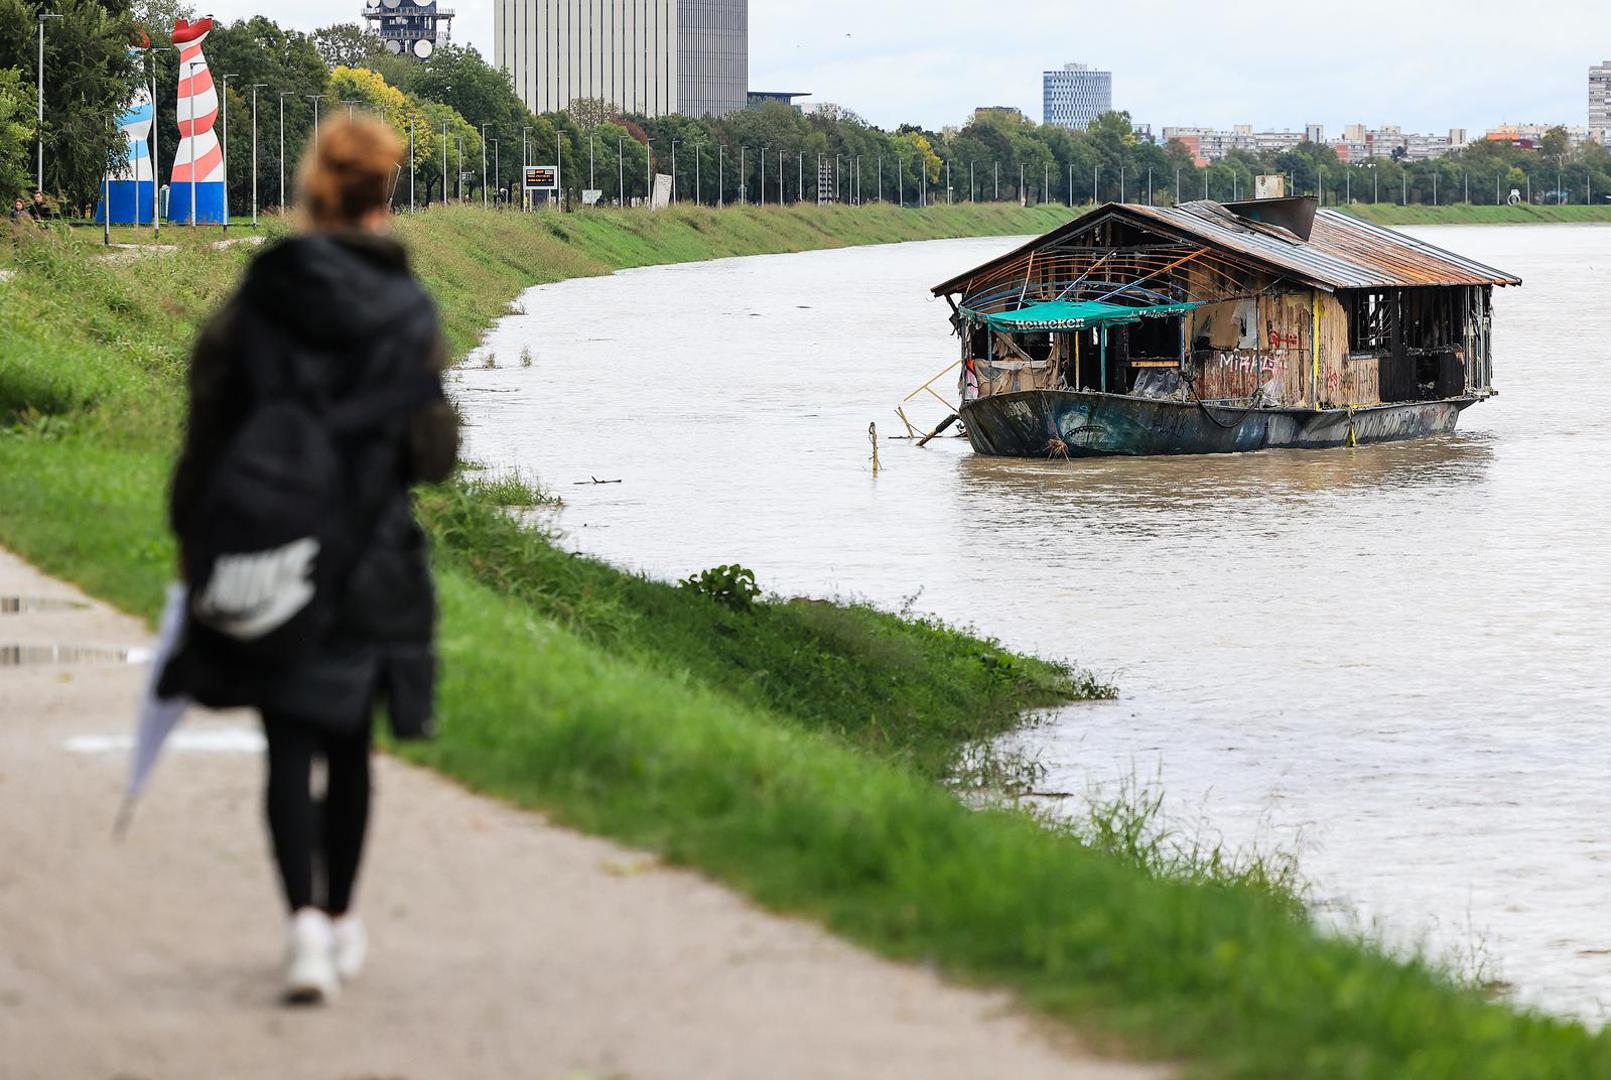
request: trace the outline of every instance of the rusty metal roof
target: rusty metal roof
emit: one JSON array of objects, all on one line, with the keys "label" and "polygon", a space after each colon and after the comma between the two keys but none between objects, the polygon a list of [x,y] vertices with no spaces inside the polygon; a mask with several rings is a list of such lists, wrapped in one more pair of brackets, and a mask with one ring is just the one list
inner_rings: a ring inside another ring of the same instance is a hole
[{"label": "rusty metal roof", "polygon": [[1004,265],[1030,251],[1048,248],[1108,213],[1139,219],[1138,223],[1162,232],[1188,236],[1326,290],[1435,286],[1520,285],[1517,277],[1400,233],[1327,208],[1319,210],[1307,241],[1281,227],[1247,220],[1214,201],[1194,201],[1167,208],[1109,203],[988,264],[935,288],[936,295],[955,292],[997,265]]}]

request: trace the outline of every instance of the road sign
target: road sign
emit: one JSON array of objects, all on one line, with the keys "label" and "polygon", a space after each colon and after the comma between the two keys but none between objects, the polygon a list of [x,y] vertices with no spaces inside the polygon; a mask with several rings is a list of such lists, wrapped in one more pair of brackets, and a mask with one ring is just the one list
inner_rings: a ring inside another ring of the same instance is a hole
[{"label": "road sign", "polygon": [[559,170],[557,166],[547,166],[536,165],[524,167],[524,180],[526,189],[534,191],[557,191],[559,186]]}]

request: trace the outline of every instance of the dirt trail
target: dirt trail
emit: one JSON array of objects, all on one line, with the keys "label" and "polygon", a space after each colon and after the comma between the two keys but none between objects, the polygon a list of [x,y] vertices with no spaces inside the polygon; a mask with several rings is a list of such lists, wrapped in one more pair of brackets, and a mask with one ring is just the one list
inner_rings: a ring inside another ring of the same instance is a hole
[{"label": "dirt trail", "polygon": [[692,873],[666,869],[627,849],[558,828],[387,758],[378,762],[378,805],[361,899],[375,945],[367,974],[329,1010],[289,1011],[275,1002],[283,923],[260,823],[257,734],[249,716],[191,717],[159,769],[126,843],[109,838],[126,760],[109,742],[127,736],[144,667],[128,664],[3,666],[8,644],[144,646],[146,629],[0,551],[0,595],[81,601],[81,609],[0,614],[0,1078],[7,1080],[416,1080],[605,1077],[717,1080],[721,1078],[1140,1078],[1164,1071],[1092,1059],[1066,1035],[1018,1015],[1007,996],[949,986],[927,971],[874,958],[810,925],[769,914]]}]

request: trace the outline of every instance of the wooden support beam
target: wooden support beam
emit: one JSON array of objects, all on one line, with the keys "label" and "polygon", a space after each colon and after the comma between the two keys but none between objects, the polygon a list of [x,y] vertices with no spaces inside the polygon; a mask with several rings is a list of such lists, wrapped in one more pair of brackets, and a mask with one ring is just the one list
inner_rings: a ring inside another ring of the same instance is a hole
[{"label": "wooden support beam", "polygon": [[953,414],[921,440],[917,444],[919,448],[926,446],[928,442],[939,436],[960,419],[959,415]]}]

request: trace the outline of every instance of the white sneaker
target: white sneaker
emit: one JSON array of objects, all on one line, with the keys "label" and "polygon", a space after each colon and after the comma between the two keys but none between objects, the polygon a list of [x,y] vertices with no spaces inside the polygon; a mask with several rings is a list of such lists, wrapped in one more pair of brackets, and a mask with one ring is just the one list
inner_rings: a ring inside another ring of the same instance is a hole
[{"label": "white sneaker", "polygon": [[366,930],[361,920],[355,915],[349,914],[333,920],[333,961],[336,972],[343,981],[351,981],[361,974],[367,954],[368,943]]},{"label": "white sneaker", "polygon": [[312,909],[304,909],[293,916],[290,926],[285,998],[288,1003],[311,1005],[327,1003],[339,994],[339,982],[333,958],[334,936],[330,919],[325,913]]}]

